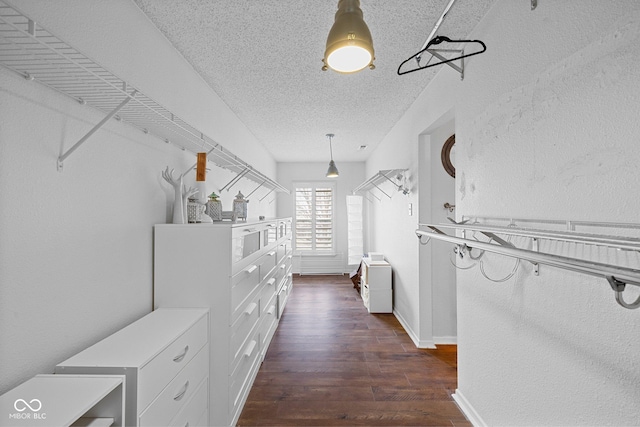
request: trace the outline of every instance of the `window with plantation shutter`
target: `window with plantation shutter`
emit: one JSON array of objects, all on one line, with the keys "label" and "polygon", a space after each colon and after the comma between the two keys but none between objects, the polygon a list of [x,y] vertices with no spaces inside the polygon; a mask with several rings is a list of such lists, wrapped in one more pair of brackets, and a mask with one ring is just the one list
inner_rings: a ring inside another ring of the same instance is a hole
[{"label": "window with plantation shutter", "polygon": [[334,220],[334,205],[335,183],[296,183],[295,187],[294,204],[295,221],[294,228],[295,251],[299,253],[319,254],[334,253],[334,234],[333,230]]}]

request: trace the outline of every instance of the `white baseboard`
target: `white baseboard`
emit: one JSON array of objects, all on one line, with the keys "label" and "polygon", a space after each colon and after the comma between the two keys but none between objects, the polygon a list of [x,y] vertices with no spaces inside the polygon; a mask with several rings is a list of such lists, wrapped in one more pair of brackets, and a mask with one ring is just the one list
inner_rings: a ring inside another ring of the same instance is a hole
[{"label": "white baseboard", "polygon": [[454,400],[468,420],[471,422],[474,427],[486,427],[488,426],[458,388],[455,392],[452,396]]},{"label": "white baseboard", "polygon": [[441,345],[457,345],[457,336],[444,336],[440,337],[433,337],[433,340],[436,345],[440,344]]},{"label": "white baseboard", "polygon": [[397,310],[393,310],[393,313],[405,330],[416,346],[418,348],[422,348],[435,349],[436,346],[433,340],[420,340],[413,330],[409,326],[409,325],[398,312]]}]

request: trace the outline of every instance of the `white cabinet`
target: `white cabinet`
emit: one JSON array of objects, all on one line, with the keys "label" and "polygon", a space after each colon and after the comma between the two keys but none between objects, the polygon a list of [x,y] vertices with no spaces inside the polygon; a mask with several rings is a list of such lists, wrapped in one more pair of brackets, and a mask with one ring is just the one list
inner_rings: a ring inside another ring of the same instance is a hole
[{"label": "white cabinet", "polygon": [[391,266],[385,260],[373,261],[371,258],[365,257],[362,262],[361,283],[361,294],[364,304],[370,313],[390,313],[394,310],[392,301],[393,295],[392,289]]},{"label": "white cabinet", "polygon": [[96,375],[38,375],[6,393],[0,397],[0,426],[105,426],[123,426],[125,401],[124,376]]},{"label": "white cabinet", "polygon": [[204,307],[210,310],[210,340],[211,344],[209,404],[210,410],[209,426],[226,426],[236,424],[270,341],[278,325],[278,320],[291,289],[291,218],[253,222],[175,225],[171,224],[156,225],[154,231],[154,307]]},{"label": "white cabinet", "polygon": [[151,313],[56,366],[55,372],[59,374],[122,374],[126,376],[126,426],[160,426],[174,425],[174,419],[185,419],[191,426],[208,424],[197,424],[204,414],[208,414],[208,400],[205,405],[200,404],[202,390],[208,390],[209,372],[209,317],[207,309],[183,309],[165,308]]}]

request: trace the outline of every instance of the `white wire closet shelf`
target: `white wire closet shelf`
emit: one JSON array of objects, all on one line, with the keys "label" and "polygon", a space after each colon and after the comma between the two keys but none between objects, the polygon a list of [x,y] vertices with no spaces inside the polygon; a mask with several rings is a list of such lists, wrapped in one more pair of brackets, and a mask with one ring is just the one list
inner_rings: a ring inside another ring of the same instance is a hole
[{"label": "white wire closet shelf", "polygon": [[58,169],[62,170],[63,162],[98,129],[113,117],[184,149],[194,153],[208,151],[208,160],[217,166],[237,174],[233,184],[243,177],[249,179],[270,190],[291,193],[288,189],[255,169],[250,165],[156,102],[129,85],[123,80],[55,36],[5,2],[0,0],[0,65],[17,73],[29,80],[35,80],[84,104],[91,106],[107,114],[103,120],[58,158]]},{"label": "white wire closet shelf", "polygon": [[387,170],[381,170],[361,184],[355,188],[352,192],[354,195],[358,193],[370,192],[375,188],[389,198],[393,197],[381,188],[382,184],[388,181],[392,183],[396,190],[401,192],[405,195],[409,193],[409,189],[404,184],[406,169],[391,169]]},{"label": "white wire closet shelf", "polygon": [[[529,221],[539,223],[567,224],[567,231],[559,230],[521,227],[515,225],[516,220],[509,220],[509,226],[480,224],[469,220],[457,223],[452,220],[451,224],[420,224],[416,232],[421,244],[427,244],[431,238],[455,244],[454,252],[461,258],[469,258],[475,261],[479,260],[486,251],[530,262],[534,267],[534,274],[538,274],[538,265],[546,265],[598,277],[604,278],[614,291],[617,303],[627,309],[640,309],[640,296],[633,302],[627,302],[623,295],[627,284],[640,287],[640,269],[595,260],[585,255],[591,252],[586,248],[606,248],[620,254],[631,252],[636,253],[636,261],[640,260],[640,238],[608,234],[576,232],[575,227],[579,225],[595,228],[612,228],[640,230],[640,224],[574,221],[517,220],[521,223]],[[551,250],[545,252],[538,249],[541,241],[557,242],[575,245],[581,249],[575,251],[579,256],[572,257],[561,255]],[[532,249],[519,248],[511,241],[506,239],[513,236],[532,240]],[[446,234],[443,229],[462,231],[462,237]],[[478,233],[489,241],[481,241],[476,238]],[[482,252],[474,256],[471,252],[474,248]],[[422,237],[428,238],[423,243]]]}]

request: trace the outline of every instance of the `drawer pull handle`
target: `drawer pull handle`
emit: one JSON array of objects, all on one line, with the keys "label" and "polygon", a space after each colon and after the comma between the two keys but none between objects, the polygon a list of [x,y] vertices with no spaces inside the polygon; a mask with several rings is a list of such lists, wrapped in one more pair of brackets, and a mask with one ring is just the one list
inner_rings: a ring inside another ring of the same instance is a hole
[{"label": "drawer pull handle", "polygon": [[280,267],[280,269],[283,269],[283,271],[286,267],[285,263],[284,265],[283,263]]},{"label": "drawer pull handle", "polygon": [[272,278],[267,281],[267,285],[271,285],[270,286],[275,284],[276,280],[275,278]]},{"label": "drawer pull handle", "polygon": [[176,401],[178,401],[182,399],[186,393],[189,386],[189,381],[187,381],[184,385],[182,390],[173,398]]},{"label": "drawer pull handle", "polygon": [[268,311],[267,312],[268,315],[273,315],[275,308],[276,307],[272,305]]},{"label": "drawer pull handle", "polygon": [[292,255],[288,255],[287,259],[288,257],[288,259],[292,259]]},{"label": "drawer pull handle", "polygon": [[250,344],[248,346],[244,353],[244,357],[250,357],[256,345],[257,344],[255,340],[252,340]]},{"label": "drawer pull handle", "polygon": [[274,251],[270,251],[272,252],[268,252],[267,255],[270,256],[270,257],[275,255],[277,253]]},{"label": "drawer pull handle", "polygon": [[254,312],[257,306],[257,303],[253,302],[255,303],[251,303],[247,308],[244,313],[249,316]]},{"label": "drawer pull handle", "polygon": [[189,349],[189,348],[188,344],[184,349],[182,353],[173,358],[173,361],[176,362],[181,362],[185,357]]},{"label": "drawer pull handle", "polygon": [[249,274],[253,273],[258,267],[256,266],[258,265],[252,265],[245,270],[245,271]]}]

